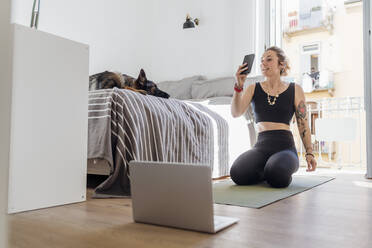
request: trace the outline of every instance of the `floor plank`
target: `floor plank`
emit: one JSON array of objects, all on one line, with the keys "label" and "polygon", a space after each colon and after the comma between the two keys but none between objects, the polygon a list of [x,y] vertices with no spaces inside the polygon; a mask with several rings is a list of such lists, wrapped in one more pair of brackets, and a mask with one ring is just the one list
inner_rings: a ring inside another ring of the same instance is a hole
[{"label": "floor plank", "polygon": [[355,247],[368,248],[372,247],[372,180],[365,180],[363,174],[337,173],[327,170],[325,174],[334,176],[336,179],[312,189],[259,209],[222,205],[215,204],[215,214],[241,218],[239,223],[214,235],[164,227],[133,223],[132,218],[131,199],[91,199],[92,190],[88,190],[88,198],[87,202],[9,215],[9,247],[25,248],[62,247],[84,248],[101,247],[237,247],[275,247],[330,248]]}]

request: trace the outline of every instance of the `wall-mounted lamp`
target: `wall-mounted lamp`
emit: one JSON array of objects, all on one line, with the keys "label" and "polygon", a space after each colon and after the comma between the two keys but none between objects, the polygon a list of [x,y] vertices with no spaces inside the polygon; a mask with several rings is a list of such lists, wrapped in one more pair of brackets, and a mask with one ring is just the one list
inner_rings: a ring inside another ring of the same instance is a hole
[{"label": "wall-mounted lamp", "polygon": [[[189,14],[187,14],[185,23],[183,25],[183,29],[190,28],[194,28],[196,24],[197,25],[199,25],[199,19],[195,18],[193,22],[192,19]],[[195,23],[195,25],[193,24]]]}]

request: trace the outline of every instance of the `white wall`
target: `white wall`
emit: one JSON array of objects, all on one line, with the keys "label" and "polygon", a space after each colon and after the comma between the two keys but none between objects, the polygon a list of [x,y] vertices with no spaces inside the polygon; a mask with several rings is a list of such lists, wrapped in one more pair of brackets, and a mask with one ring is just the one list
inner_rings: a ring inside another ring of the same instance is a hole
[{"label": "white wall", "polygon": [[[152,33],[155,42],[152,48],[152,63],[151,68],[154,78],[165,79],[169,78],[176,79],[181,77],[199,74],[207,75],[211,77],[232,75],[232,55],[233,47],[232,4],[227,1],[220,1],[206,0],[202,1],[194,0],[187,1],[161,0],[156,0],[153,8],[155,21]],[[200,25],[193,29],[181,29],[187,13],[190,13],[191,17],[200,19]]]},{"label": "white wall", "polygon": [[[236,67],[243,62],[244,55],[256,52],[255,51],[255,42],[256,38],[255,34],[256,16],[256,8],[255,1],[239,0],[234,0],[234,5],[232,21],[233,20],[232,27],[233,25],[233,60],[234,72],[236,71]],[[256,59],[261,56],[256,54]],[[252,68],[252,72],[254,72],[256,68]]]},{"label": "white wall", "polygon": [[[246,53],[254,49],[253,26],[251,21],[254,17],[254,0],[237,0],[233,2],[228,0],[215,1],[211,0],[109,0],[105,1],[95,0],[82,0],[78,1],[68,0],[48,0],[41,3],[39,29],[48,32],[88,44],[90,48],[90,74],[108,69],[121,71],[130,75],[136,76],[140,68],[144,68],[150,78],[156,81],[179,78],[190,75],[201,74],[211,77],[233,75],[237,67]],[[32,1],[26,0],[13,0],[12,21],[24,25],[29,25],[32,6]],[[188,12],[194,18],[200,18],[200,26],[193,29],[183,30],[182,25]]]},{"label": "white wall", "polygon": [[0,3],[0,61],[0,111],[1,118],[0,127],[0,247],[6,247],[7,240],[6,223],[6,216],[8,183],[9,152],[10,132],[10,114],[11,92],[11,72],[10,67],[11,63],[10,56],[10,10],[11,0],[2,0]]},{"label": "white wall", "polygon": [[[71,0],[50,0],[41,2],[39,21],[39,30],[44,31],[87,44],[90,46],[90,73],[99,72],[108,69],[117,70],[137,74],[139,61],[137,55],[145,43],[142,38],[144,31],[142,30],[148,20],[145,18],[151,10],[145,4],[147,0],[109,0],[105,1],[97,0],[81,0],[77,1]],[[24,25],[29,26],[33,1],[27,0],[13,0],[14,4],[12,11],[12,21]]]},{"label": "white wall", "polygon": [[[193,0],[185,1],[163,0],[155,0],[153,8],[154,15],[153,18],[155,26],[152,30],[152,36],[156,38],[151,49],[152,58],[151,71],[156,79],[160,80],[173,79],[198,74],[206,75],[210,78],[222,76],[230,76],[234,75],[237,68],[242,62],[244,55],[250,52],[254,52],[254,31],[255,7],[254,0],[237,0],[233,1],[225,0],[216,1],[210,0]],[[193,29],[182,29],[182,25],[188,12],[192,18],[200,18],[200,25]]]}]

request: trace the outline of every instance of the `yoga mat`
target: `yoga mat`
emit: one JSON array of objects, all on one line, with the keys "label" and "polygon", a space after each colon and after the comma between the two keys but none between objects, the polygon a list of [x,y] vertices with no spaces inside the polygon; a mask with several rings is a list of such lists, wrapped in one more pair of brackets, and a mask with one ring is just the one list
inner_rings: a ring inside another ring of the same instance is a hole
[{"label": "yoga mat", "polygon": [[319,176],[302,176],[294,176],[290,185],[286,188],[273,188],[265,182],[255,185],[239,186],[230,180],[226,180],[219,182],[215,182],[213,185],[213,191],[214,203],[240,206],[254,208],[260,208],[280,200],[305,191],[334,179],[333,177]]}]

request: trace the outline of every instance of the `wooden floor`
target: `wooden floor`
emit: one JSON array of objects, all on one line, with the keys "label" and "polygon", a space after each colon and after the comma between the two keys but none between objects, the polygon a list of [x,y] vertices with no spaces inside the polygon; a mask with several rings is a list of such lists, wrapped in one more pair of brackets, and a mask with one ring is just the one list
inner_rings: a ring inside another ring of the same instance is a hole
[{"label": "wooden floor", "polygon": [[16,214],[9,217],[9,232],[10,247],[39,248],[63,247],[76,248],[84,247],[88,248],[97,247],[103,248],[110,247],[214,247],[234,247],[265,248],[270,247],[329,248],[334,247],[341,248],[345,247],[372,248],[372,180],[366,180],[362,174],[332,173],[337,179],[260,209],[256,209],[223,205],[215,205],[215,214],[241,218],[239,223],[215,235],[156,226],[133,223],[132,218],[131,199],[91,199],[92,190],[88,191],[88,201],[81,203]]}]

